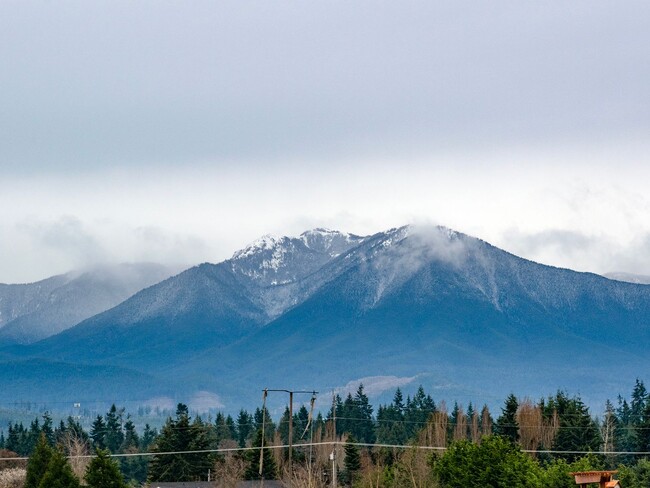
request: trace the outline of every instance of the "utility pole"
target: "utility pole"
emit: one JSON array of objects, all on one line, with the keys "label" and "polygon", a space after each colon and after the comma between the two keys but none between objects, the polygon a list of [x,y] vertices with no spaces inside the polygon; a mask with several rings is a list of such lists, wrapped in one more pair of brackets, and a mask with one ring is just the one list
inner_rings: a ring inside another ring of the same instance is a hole
[{"label": "utility pole", "polygon": [[336,397],[333,391],[332,411],[333,427],[333,434],[334,440],[333,449],[330,457],[332,461],[332,487],[335,488],[337,487],[337,480],[336,457],[337,436],[336,431]]},{"label": "utility pole", "polygon": [[314,397],[318,392],[314,390],[310,391],[295,391],[284,389],[266,389],[262,391],[269,392],[284,392],[289,393],[289,452],[288,459],[290,483],[291,483],[292,469],[292,460],[293,438],[293,397],[294,393],[301,394],[312,394]]},{"label": "utility pole", "polygon": [[288,432],[289,440],[289,451],[288,456],[289,474],[291,478],[292,472],[292,455],[293,433],[293,391],[290,391],[289,394],[289,428]]}]

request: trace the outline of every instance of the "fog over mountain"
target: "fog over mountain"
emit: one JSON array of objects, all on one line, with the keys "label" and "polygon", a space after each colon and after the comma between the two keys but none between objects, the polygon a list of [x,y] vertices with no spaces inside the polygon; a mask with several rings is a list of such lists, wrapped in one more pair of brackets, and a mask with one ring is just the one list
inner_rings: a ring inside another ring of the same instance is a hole
[{"label": "fog over mountain", "polygon": [[25,284],[0,284],[0,345],[13,342],[27,344],[56,334],[72,326],[89,317],[113,307],[135,293],[172,275],[176,270],[171,267],[150,263],[107,265],[83,271],[76,271],[53,277],[35,283]]}]

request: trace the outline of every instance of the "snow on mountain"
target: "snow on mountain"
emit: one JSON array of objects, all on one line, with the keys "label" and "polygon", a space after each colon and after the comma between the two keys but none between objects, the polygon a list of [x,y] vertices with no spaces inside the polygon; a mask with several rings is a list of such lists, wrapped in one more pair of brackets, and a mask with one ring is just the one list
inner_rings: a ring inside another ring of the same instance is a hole
[{"label": "snow on mountain", "polygon": [[233,273],[241,279],[242,285],[250,289],[258,304],[272,319],[303,300],[322,284],[321,280],[313,275],[336,257],[347,252],[363,242],[363,237],[331,230],[319,228],[302,233],[299,237],[280,237],[267,235],[255,241],[236,253],[228,262]]},{"label": "snow on mountain", "polygon": [[239,274],[249,277],[261,286],[273,286],[291,283],[301,279],[319,269],[328,261],[362,242],[362,237],[325,229],[314,229],[303,233],[298,237],[294,237],[265,235],[234,254],[230,261],[233,271]]},{"label": "snow on mountain", "polygon": [[170,276],[175,270],[165,266],[149,263],[107,265],[88,270],[72,272],[30,284],[0,285],[0,342],[25,344],[54,335],[78,323],[87,318],[117,305],[133,294]]}]

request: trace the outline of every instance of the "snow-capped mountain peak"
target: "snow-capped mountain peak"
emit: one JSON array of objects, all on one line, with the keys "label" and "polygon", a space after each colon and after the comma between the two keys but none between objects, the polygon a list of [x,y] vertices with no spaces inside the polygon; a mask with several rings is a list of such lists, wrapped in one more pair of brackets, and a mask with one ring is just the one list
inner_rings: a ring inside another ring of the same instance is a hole
[{"label": "snow-capped mountain peak", "polygon": [[351,247],[363,242],[364,238],[359,236],[325,228],[318,228],[301,233],[300,238],[307,247],[317,252],[326,253],[333,257],[337,256]]},{"label": "snow-capped mountain peak", "polygon": [[231,259],[235,260],[240,259],[244,259],[260,252],[272,249],[283,239],[283,237],[267,234],[266,234],[246,246],[242,249],[235,252]]},{"label": "snow-capped mountain peak", "polygon": [[265,235],[238,251],[234,253],[230,261],[233,271],[252,279],[257,285],[270,286],[292,283],[312,273],[337,256],[349,250],[363,241],[363,237],[323,228],[317,228],[302,233],[299,237]]}]

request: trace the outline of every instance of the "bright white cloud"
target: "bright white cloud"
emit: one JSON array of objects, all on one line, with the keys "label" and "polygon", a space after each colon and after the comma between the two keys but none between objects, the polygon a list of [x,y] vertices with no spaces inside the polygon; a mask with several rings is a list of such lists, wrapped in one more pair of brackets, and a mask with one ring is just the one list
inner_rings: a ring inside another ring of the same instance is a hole
[{"label": "bright white cloud", "polygon": [[552,264],[603,272],[614,270],[650,273],[647,246],[650,204],[646,182],[650,180],[650,93],[647,89],[650,5],[646,2],[562,1],[535,3],[517,1],[401,2],[370,1],[311,3],[287,0],[271,4],[243,1],[177,3],[152,1],[134,2],[118,1],[105,3],[73,1],[63,6],[37,1],[3,3],[0,7],[0,229],[0,282],[34,280],[94,261],[156,260],[176,263],[220,260],[263,233],[294,234],[319,225],[365,234],[412,222],[436,222],[477,236],[521,255]]}]

